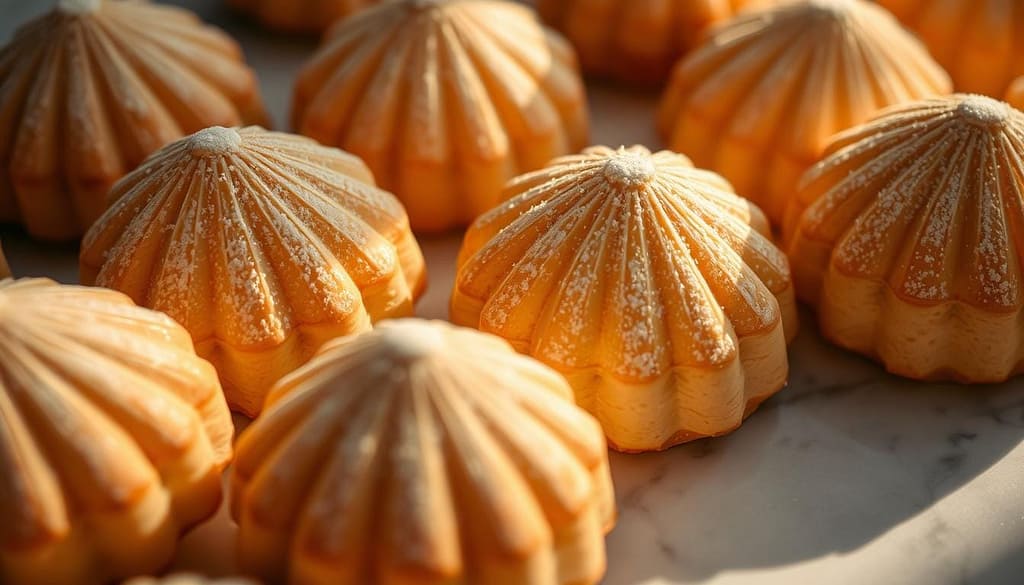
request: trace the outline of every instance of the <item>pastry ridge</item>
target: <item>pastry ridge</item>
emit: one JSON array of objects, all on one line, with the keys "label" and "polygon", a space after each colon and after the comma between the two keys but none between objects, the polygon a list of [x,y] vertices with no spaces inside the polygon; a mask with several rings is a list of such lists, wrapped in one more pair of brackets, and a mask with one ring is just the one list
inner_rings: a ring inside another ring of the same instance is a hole
[{"label": "pastry ridge", "polygon": [[760,206],[774,223],[780,222],[801,175],[818,160],[832,135],[862,122],[886,106],[953,91],[948,75],[932,60],[923,46],[882,8],[861,0],[815,0],[804,2],[785,2],[773,7],[743,13],[712,32],[704,44],[679,62],[659,107],[657,128],[669,147],[692,157],[696,165],[717,171],[733,183],[736,191]]},{"label": "pastry ridge", "polygon": [[368,333],[332,340],[310,363],[280,381],[268,396],[266,412],[240,436],[232,483],[232,512],[240,527],[239,554],[244,570],[272,582],[286,578],[307,584],[428,583],[453,582],[494,585],[548,585],[597,583],[605,571],[604,535],[614,523],[614,500],[604,439],[596,421],[572,403],[572,391],[558,373],[515,351],[499,338],[437,321],[389,320]]},{"label": "pastry ridge", "polygon": [[1024,223],[1024,163],[1019,153],[1024,151],[1024,114],[1004,103],[986,97],[960,94],[892,108],[872,121],[835,137],[824,160],[809,171],[787,215],[787,239],[798,295],[817,306],[823,333],[839,344],[879,360],[895,373],[918,379],[951,379],[973,382],[997,382],[1019,371],[1024,357],[1020,336],[1024,300],[1021,289],[1021,227]]},{"label": "pastry ridge", "polygon": [[591,147],[581,154],[555,159],[548,167],[509,182],[504,203],[479,218],[467,232],[460,255],[451,305],[451,321],[498,335],[567,376],[575,389],[578,403],[599,418],[613,447],[628,451],[663,449],[683,440],[729,432],[760,402],[783,387],[787,376],[786,342],[796,334],[797,318],[787,259],[770,241],[768,221],[754,205],[734,194],[729,184],[717,174],[695,168],[685,156],[666,151],[653,154],[643,147],[621,148]]},{"label": "pastry ridge", "polygon": [[587,106],[572,47],[556,33],[543,27],[529,7],[496,0],[400,0],[376,6],[338,24],[300,73],[295,87],[292,112],[293,127],[325,144],[335,144],[364,158],[383,187],[395,193],[406,206],[414,230],[437,232],[464,225],[497,202],[504,182],[520,172],[538,168],[554,157],[582,148],[588,140]]},{"label": "pastry ridge", "polygon": [[184,135],[214,124],[267,123],[256,81],[235,41],[183,9],[144,2],[101,0],[93,2],[64,0],[43,16],[22,26],[0,53],[0,147],[0,222],[22,222],[33,236],[46,239],[68,239],[79,237],[105,209],[106,195],[113,183],[161,146]]},{"label": "pastry ridge", "polygon": [[221,472],[231,459],[233,427],[213,366],[196,356],[188,333],[167,316],[135,306],[124,294],[109,290],[60,285],[45,279],[0,280],[0,494],[0,518],[0,578],[28,585],[84,585],[159,569],[171,559],[178,535],[214,513],[221,500]]},{"label": "pastry ridge", "polygon": [[306,361],[327,338],[368,329],[372,320],[412,314],[414,302],[426,285],[424,259],[410,231],[402,205],[390,194],[374,186],[373,176],[358,158],[303,137],[267,131],[257,127],[234,129],[212,127],[164,147],[111,191],[112,206],[84,238],[81,255],[81,281],[122,290],[140,304],[166,312],[189,329],[200,353],[218,367],[231,406],[251,416],[259,412],[265,392],[278,377]]}]

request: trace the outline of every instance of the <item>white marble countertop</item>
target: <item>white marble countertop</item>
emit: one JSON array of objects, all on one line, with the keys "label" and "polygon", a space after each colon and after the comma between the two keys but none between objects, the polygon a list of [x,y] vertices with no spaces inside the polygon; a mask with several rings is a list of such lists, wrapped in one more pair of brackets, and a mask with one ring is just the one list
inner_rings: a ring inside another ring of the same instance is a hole
[{"label": "white marble countertop", "polygon": [[[791,349],[791,383],[731,436],[688,444],[660,454],[611,456],[620,514],[618,525],[608,539],[609,567],[606,585],[707,583],[716,585],[833,584],[1024,584],[1024,379],[997,386],[970,387],[913,383],[888,376],[876,365],[826,345],[816,333],[813,319],[805,311],[800,335]],[[273,35],[233,16],[216,0],[180,1],[238,37],[261,78],[265,98],[279,126],[286,123],[292,76],[315,45],[313,40]],[[659,145],[651,127],[656,94],[637,94],[591,84],[594,143]],[[220,575],[233,571],[233,526],[224,506],[215,519],[192,532],[183,543],[174,568]],[[7,227],[0,234],[14,270],[18,275],[46,275],[69,283],[77,280],[76,248],[38,244]],[[430,271],[430,290],[419,306],[420,316],[445,318],[459,235],[422,240]],[[6,41],[16,25],[49,7],[51,0],[0,0],[0,41]]]}]

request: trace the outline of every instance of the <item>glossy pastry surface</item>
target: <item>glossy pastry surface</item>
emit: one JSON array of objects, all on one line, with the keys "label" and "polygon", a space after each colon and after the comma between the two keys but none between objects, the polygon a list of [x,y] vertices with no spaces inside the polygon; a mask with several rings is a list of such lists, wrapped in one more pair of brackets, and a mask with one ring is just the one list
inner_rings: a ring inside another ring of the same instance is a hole
[{"label": "glossy pastry surface", "polygon": [[414,302],[426,285],[423,258],[400,203],[391,194],[376,187],[371,173],[359,159],[337,149],[320,146],[307,138],[250,127],[241,129],[213,127],[166,146],[114,187],[111,207],[85,237],[81,254],[81,281],[121,290],[142,305],[165,312],[188,328],[200,353],[218,368],[231,407],[252,417],[259,412],[266,390],[280,377],[305,362],[326,339],[368,329],[373,321],[412,314]]},{"label": "glossy pastry surface", "polygon": [[180,8],[123,0],[59,0],[49,13],[22,26],[0,53],[0,223],[19,222],[36,238],[61,240],[79,237],[106,208],[106,196],[113,183],[166,143],[208,126],[266,122],[256,78],[244,62],[241,50],[236,42],[220,30],[203,24],[194,14]]},{"label": "glossy pastry surface", "polygon": [[736,428],[757,405],[784,386],[787,377],[786,340],[796,334],[797,315],[786,256],[771,243],[767,219],[754,205],[735,195],[727,182],[716,174],[694,168],[686,157],[666,151],[653,154],[641,147],[615,150],[595,146],[578,155],[556,159],[545,169],[519,177],[506,188],[506,201],[477,220],[465,236],[451,304],[452,321],[504,337],[518,350],[533,356],[564,374],[573,386],[578,403],[599,418],[612,446],[625,451],[657,450],[700,437],[724,434]]},{"label": "glossy pastry surface", "polygon": [[264,414],[241,435],[232,482],[232,512],[239,525],[239,556],[243,570],[269,581],[308,585],[358,585],[463,583],[467,585],[586,585],[598,583],[605,568],[604,535],[614,523],[614,501],[605,442],[597,421],[573,403],[571,390],[558,373],[515,351],[499,338],[440,322],[391,319],[368,333],[331,341],[309,364],[280,381],[269,394]]},{"label": "glossy pastry surface", "polygon": [[437,232],[463,226],[498,202],[504,182],[522,172],[538,168],[554,157],[581,149],[588,140],[587,103],[572,47],[556,33],[542,26],[530,7],[511,2],[492,0],[397,0],[366,11],[337,25],[298,76],[293,100],[293,127],[325,144],[336,145],[363,158],[383,187],[395,193],[406,207],[415,231]]},{"label": "glossy pastry surface", "polygon": [[22,585],[91,585],[161,569],[171,558],[181,532],[214,514],[221,500],[221,472],[231,458],[232,422],[212,365],[196,356],[188,333],[167,316],[135,306],[124,294],[104,289],[60,285],[44,279],[0,280],[0,582]]},{"label": "glossy pastry surface", "polygon": [[1024,114],[988,97],[961,95],[924,101],[888,111],[869,123],[837,136],[824,160],[809,173],[787,217],[789,250],[799,295],[816,306],[824,335],[838,344],[877,359],[892,372],[915,379],[950,379],[975,383],[1000,381],[1021,370],[1024,357],[1021,278],[1024,243]]}]

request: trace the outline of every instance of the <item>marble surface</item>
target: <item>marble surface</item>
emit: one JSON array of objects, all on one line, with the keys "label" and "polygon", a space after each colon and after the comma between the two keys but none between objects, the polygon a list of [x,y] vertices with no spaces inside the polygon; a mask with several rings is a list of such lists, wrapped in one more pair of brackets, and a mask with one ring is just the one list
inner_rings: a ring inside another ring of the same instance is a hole
[{"label": "marble surface", "polygon": [[[606,585],[707,583],[719,585],[830,584],[1024,584],[1024,380],[983,387],[920,384],[893,378],[871,363],[826,345],[816,333],[812,315],[804,312],[801,332],[791,349],[791,385],[767,403],[735,433],[725,438],[695,442],[660,454],[611,456],[621,518],[608,540],[609,567]],[[291,80],[299,65],[315,46],[310,39],[273,36],[228,13],[217,0],[183,1],[239,38],[260,75],[267,102],[279,124],[286,122]],[[651,129],[655,94],[633,93],[599,85],[590,85],[595,143],[659,145]],[[219,575],[233,572],[233,526],[224,507],[216,518],[187,536],[173,567]],[[75,247],[34,244],[17,231],[6,227],[0,235],[17,275],[47,275],[70,283],[77,279]],[[430,268],[430,291],[418,308],[421,316],[445,318],[459,235],[421,240]],[[47,0],[0,0],[0,40],[7,40],[14,26],[49,6]]]}]

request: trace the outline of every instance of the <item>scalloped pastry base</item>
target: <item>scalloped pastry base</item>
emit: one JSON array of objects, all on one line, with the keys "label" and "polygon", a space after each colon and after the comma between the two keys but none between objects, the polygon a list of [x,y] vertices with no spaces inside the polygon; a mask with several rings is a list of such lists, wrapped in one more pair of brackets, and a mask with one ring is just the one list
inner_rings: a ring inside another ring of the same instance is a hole
[{"label": "scalloped pastry base", "polygon": [[1022,344],[1024,313],[988,311],[953,301],[932,305],[915,305],[897,297],[886,283],[845,276],[831,267],[825,277],[820,296],[819,321],[824,336],[836,344],[881,362],[890,373],[913,379],[925,381],[952,381],[975,384],[1000,382],[1024,370],[1024,348]]},{"label": "scalloped pastry base", "polygon": [[598,418],[606,434],[610,446],[617,451],[631,453],[664,450],[676,445],[701,438],[725,435],[735,430],[765,400],[779,391],[786,385],[788,374],[787,348],[782,323],[778,322],[768,333],[745,337],[739,341],[739,358],[722,367],[679,367],[652,382],[639,384],[619,381],[593,370],[570,372],[562,371],[576,392],[577,403]]},{"label": "scalloped pastry base", "polygon": [[370,330],[372,325],[366,311],[361,311],[346,322],[309,325],[301,325],[282,341],[270,348],[250,350],[233,348],[220,339],[208,339],[195,344],[196,352],[199,356],[211,362],[217,368],[230,409],[254,419],[262,411],[264,400],[270,388],[278,379],[294,370],[309,360],[324,343],[334,338]]}]

